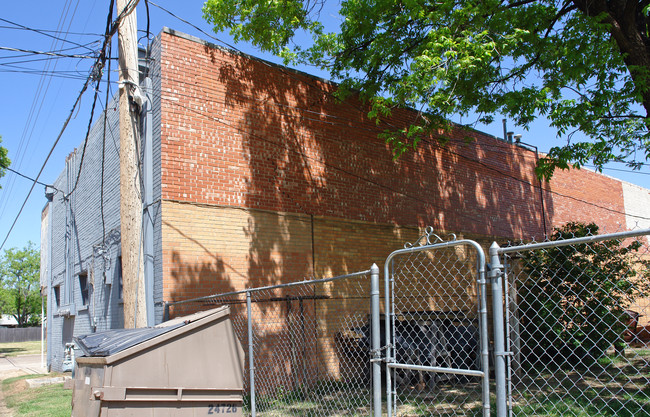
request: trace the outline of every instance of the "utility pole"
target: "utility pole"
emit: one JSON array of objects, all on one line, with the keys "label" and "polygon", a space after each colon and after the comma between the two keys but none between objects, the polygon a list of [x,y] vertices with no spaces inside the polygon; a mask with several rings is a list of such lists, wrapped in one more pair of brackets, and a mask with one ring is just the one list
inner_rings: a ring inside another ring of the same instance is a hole
[{"label": "utility pole", "polygon": [[139,107],[132,99],[139,96],[139,80],[137,42],[137,21],[135,8],[139,0],[116,0],[118,14],[121,18],[118,30],[119,70],[119,115],[120,137],[120,192],[121,198],[120,209],[121,231],[124,328],[146,327],[146,309],[142,231],[142,202],[141,179],[139,168]]}]

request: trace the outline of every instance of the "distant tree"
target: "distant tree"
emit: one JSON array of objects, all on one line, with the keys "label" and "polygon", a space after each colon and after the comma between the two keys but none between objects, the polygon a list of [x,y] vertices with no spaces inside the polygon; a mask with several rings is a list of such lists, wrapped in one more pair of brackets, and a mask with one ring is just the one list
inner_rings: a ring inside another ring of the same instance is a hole
[{"label": "distant tree", "polygon": [[[607,240],[602,242],[555,247],[544,250],[533,251],[523,256],[524,268],[528,278],[519,289],[519,304],[522,327],[522,347],[531,362],[552,360],[574,366],[580,361],[590,362],[601,357],[608,348],[615,346],[619,348],[623,346],[623,337],[629,317],[625,311],[635,300],[648,295],[650,274],[648,261],[640,260],[637,253],[642,246],[638,239],[625,244],[619,240]],[[570,223],[554,230],[550,240],[558,241],[598,234],[598,226],[594,224]]]},{"label": "distant tree", "polygon": [[[9,158],[7,156],[7,149],[1,146],[0,147],[0,179],[4,176],[6,172],[6,168],[8,168],[11,162]],[[0,145],[2,142],[2,136],[0,136]],[[0,184],[0,189],[2,188]]]},{"label": "distant tree", "polygon": [[41,300],[40,291],[40,255],[38,250],[34,248],[34,244],[30,241],[25,248],[21,249],[12,248],[6,249],[4,255],[0,259],[0,313],[5,314],[10,314],[17,320],[19,328],[40,323]]}]

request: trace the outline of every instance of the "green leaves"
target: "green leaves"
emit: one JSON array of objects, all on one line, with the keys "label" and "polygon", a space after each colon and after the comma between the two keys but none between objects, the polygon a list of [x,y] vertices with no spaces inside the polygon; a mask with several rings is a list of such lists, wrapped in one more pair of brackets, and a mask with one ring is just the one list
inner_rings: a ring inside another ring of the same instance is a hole
[{"label": "green leaves", "polygon": [[[417,134],[426,135],[444,127],[446,119],[459,115],[478,114],[481,121],[488,121],[493,113],[502,113],[526,129],[540,114],[548,118],[560,137],[571,138],[573,132],[581,131],[589,140],[575,143],[570,140],[550,153],[538,168],[539,174],[550,178],[555,168],[564,169],[574,162],[580,165],[590,161],[598,167],[611,160],[625,161],[635,168],[650,155],[647,111],[650,107],[650,49],[643,47],[623,51],[626,40],[649,39],[643,30],[616,31],[620,28],[647,27],[647,7],[639,3],[635,22],[628,22],[614,2],[588,3],[544,0],[535,2],[394,0],[343,0],[340,5],[341,22],[338,31],[327,32],[319,22],[323,1],[310,2],[263,0],[207,0],[203,14],[218,30],[229,29],[237,40],[244,40],[284,58],[286,63],[307,63],[328,71],[334,79],[361,93],[361,97],[371,103],[369,117],[381,122],[391,107],[411,107],[421,109],[424,116],[418,120],[419,127],[406,128],[409,146],[402,140],[391,140],[398,154],[417,143]],[[310,34],[313,41],[311,45],[295,46],[292,40],[304,33]],[[632,60],[631,50],[643,56],[641,60]]]},{"label": "green leaves", "polygon": [[[7,149],[1,146],[0,147],[0,178],[4,176],[6,172],[6,168],[8,168],[11,162],[9,158],[7,156]],[[2,138],[0,135],[0,145],[2,142]],[[0,188],[1,190],[1,185]]]},{"label": "green leaves", "polygon": [[[639,241],[624,244],[614,239],[595,243],[553,247],[548,249],[524,253],[522,257],[523,268],[528,278],[519,289],[521,318],[524,329],[522,340],[523,346],[537,358],[560,353],[554,360],[575,366],[575,362],[569,363],[577,354],[577,359],[586,361],[597,359],[611,346],[620,342],[626,327],[627,316],[624,312],[635,299],[647,296],[650,291],[648,261],[638,260],[637,253],[641,245]],[[553,232],[550,240],[559,241],[599,234],[596,224],[569,223]],[[540,345],[540,340],[545,340],[544,344]]]},{"label": "green leaves", "polygon": [[0,313],[13,315],[18,322],[19,326],[24,326],[34,320],[38,321],[41,307],[40,288],[40,253],[30,241],[24,249],[8,248],[0,259]]}]

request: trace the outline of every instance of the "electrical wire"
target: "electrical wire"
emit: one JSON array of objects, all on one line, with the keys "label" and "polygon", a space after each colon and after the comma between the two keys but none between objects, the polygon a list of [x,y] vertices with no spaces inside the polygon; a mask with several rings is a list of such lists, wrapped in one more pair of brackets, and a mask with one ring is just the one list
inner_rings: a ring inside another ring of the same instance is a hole
[{"label": "electrical wire", "polygon": [[34,32],[54,39],[61,42],[70,43],[79,47],[82,47],[91,50],[91,49],[84,45],[69,40],[65,38],[62,38],[51,34],[46,31],[41,30],[25,26],[21,24],[13,22],[3,18],[0,18],[0,21],[16,26],[16,28]]},{"label": "electrical wire", "polygon": [[[635,170],[627,170],[615,168],[607,167],[602,167],[603,170],[608,170],[622,172],[633,174],[650,175],[650,172],[643,172]],[[597,169],[598,169],[598,167],[591,165],[582,165],[588,168]]]},{"label": "electrical wire", "polygon": [[[115,21],[111,23],[111,16],[108,16],[106,34],[101,51],[94,67],[103,67],[104,63],[101,59],[105,59],[105,53],[111,38],[117,30],[122,19],[130,13],[137,4],[137,0],[132,0],[124,9]],[[96,72],[92,71],[87,78],[72,108],[46,158],[42,165],[36,178],[38,180],[51,156],[55,148],[62,136],[76,109],[80,102],[83,95],[93,79],[97,78]],[[0,250],[3,248],[15,226],[26,204],[34,189],[36,182],[34,182],[27,195],[21,207],[3,241],[0,245]],[[111,3],[111,11],[112,9],[112,1]]]},{"label": "electrical wire", "polygon": [[[318,158],[307,155],[305,153],[293,148],[287,149],[284,143],[274,141],[247,131],[208,114],[189,108],[178,101],[167,97],[161,97],[161,99],[167,100],[174,105],[234,129],[245,135],[284,149],[303,158],[316,162],[354,178],[364,181],[377,187],[416,201],[434,208],[445,210],[446,208],[432,201],[428,201],[419,197],[395,188],[370,179],[333,164],[325,162]],[[457,212],[458,216],[463,217],[474,222],[480,222],[484,220],[461,212]],[[502,228],[504,232],[509,230],[502,226],[497,227],[493,225],[494,229]],[[290,200],[299,207],[301,207],[292,199]]]},{"label": "electrical wire", "polygon": [[[612,212],[650,221],[650,218],[638,215],[633,215],[626,213],[588,201],[554,191],[513,175],[504,172],[495,167],[458,152],[452,150],[434,140],[423,139],[423,142],[447,151],[457,156],[482,166],[507,177],[536,189],[580,202]],[[351,128],[380,133],[382,132],[381,128],[375,126],[371,127],[361,127],[353,123],[346,123],[341,119],[295,106],[287,106],[276,103],[271,103],[273,106],[290,108],[296,110],[324,116],[334,120],[328,120],[328,123],[342,126],[346,128]],[[509,149],[511,156],[513,149],[531,152],[528,149],[507,144],[489,144],[473,142],[479,146],[493,146],[497,148]],[[249,100],[253,102],[267,102],[267,100],[260,99],[240,93],[233,93],[233,97]],[[197,98],[194,96],[177,92],[177,95],[189,98]],[[298,117],[278,111],[275,114],[291,117]],[[329,93],[316,85],[309,84],[324,93]],[[310,117],[306,120],[321,122],[323,121],[316,118]],[[457,143],[466,143],[465,141],[451,140]],[[359,111],[364,111],[352,105],[350,106]],[[217,88],[213,88],[212,91],[217,92]],[[391,128],[397,128],[393,125],[390,125]]]},{"label": "electrical wire", "polygon": [[[250,55],[245,53],[238,48],[218,38],[172,12],[161,6],[149,0],[149,3],[182,22],[187,24],[196,30],[241,54]],[[332,93],[321,88],[313,83],[306,82],[303,80],[297,80],[303,83],[306,83],[311,86],[316,88],[326,94],[332,96]],[[488,146],[501,147],[507,150],[512,150],[511,145],[503,143],[503,146],[486,144],[480,144],[483,146]],[[288,73],[284,67],[278,66],[281,71],[293,78],[297,78],[292,74]],[[467,126],[456,124],[458,123],[450,122],[460,128],[468,128]],[[270,66],[270,64],[261,59],[255,58],[258,61]],[[343,101],[357,110],[362,110],[357,107],[352,105],[347,101]],[[525,181],[529,185],[536,187],[540,187]],[[612,210],[601,206],[597,206],[608,210]],[[462,158],[468,158],[465,156],[460,155]],[[395,128],[389,123],[387,123],[389,126]],[[621,212],[615,211],[616,213],[622,214]],[[543,190],[553,192],[553,191],[543,189]],[[639,165],[647,165],[642,163]],[[622,171],[626,173],[630,171]],[[522,181],[520,178],[516,180]],[[615,161],[619,162],[625,163],[621,161]],[[383,119],[382,122],[386,123]],[[584,202],[588,204],[590,202]],[[639,217],[645,219],[647,218],[641,217]]]},{"label": "electrical wire", "polygon": [[[0,25],[0,29],[17,30],[36,31],[41,32],[44,34],[60,34],[82,36],[103,37],[103,35],[98,33],[80,32],[74,32],[66,31],[66,32],[55,30],[37,29],[29,28],[25,29],[20,27]],[[65,42],[71,42],[62,37],[61,40]]]},{"label": "electrical wire", "polygon": [[150,0],[147,2],[163,11],[182,22],[188,25],[197,30],[201,33],[229,48],[239,51],[239,49],[232,45],[224,41],[205,31],[199,27],[188,21],[182,18],[165,8],[157,4]]},{"label": "electrical wire", "polygon": [[21,207],[3,241],[0,245],[0,251],[4,246],[16,224],[35,186],[55,148],[63,134],[77,107],[92,78],[93,77],[89,76],[77,97],[68,117],[65,122],[48,154],[37,175]]},{"label": "electrical wire", "polygon": [[[37,121],[44,106],[46,96],[52,81],[52,77],[46,77],[45,74],[41,76],[36,88],[36,92],[27,116],[27,121],[23,130],[16,153],[17,157],[13,160],[17,170],[21,168],[35,130]],[[57,30],[62,30],[70,12],[71,2],[67,0],[62,8],[62,12],[57,25]],[[0,210],[0,218],[3,217],[10,198],[5,198]],[[8,195],[11,195],[15,183],[12,178],[8,183]],[[57,50],[58,41],[53,39],[50,49]],[[52,61],[47,61],[44,70],[48,72],[51,67]],[[72,19],[76,12],[76,6],[68,25],[68,31],[72,23]],[[58,62],[54,60],[52,70],[56,70]]]},{"label": "electrical wire", "polygon": [[96,84],[91,111],[83,146],[79,167],[75,182],[73,189],[69,193],[64,196],[64,199],[68,199],[71,194],[76,190],[80,180],[88,142],[90,131],[92,127],[92,124],[99,91],[99,85],[101,78],[97,78]]},{"label": "electrical wire", "polygon": [[1,46],[0,45],[0,50],[4,50],[16,52],[22,52],[37,55],[44,55],[61,57],[68,58],[94,59],[97,57],[85,55],[71,54],[63,54],[56,52],[52,52],[30,50],[26,49]]},{"label": "electrical wire", "polygon": [[[105,246],[106,236],[106,231],[104,207],[104,202],[105,158],[106,133],[107,125],[108,110],[107,108],[109,100],[110,89],[111,61],[108,61],[107,76],[106,101],[106,107],[103,112],[103,127],[102,144],[101,167],[100,199],[100,212],[102,223],[102,245]],[[112,53],[110,45],[108,55],[110,57]]]},{"label": "electrical wire", "polygon": [[[75,57],[74,51],[78,50],[80,48],[75,46],[66,48],[54,49],[46,52],[23,49],[11,47],[1,47],[1,49],[7,50],[15,52],[21,52],[18,54],[0,56],[0,60],[10,59],[31,57],[35,55],[37,56],[45,54],[46,55],[50,55],[54,57],[60,57],[64,58]],[[86,43],[85,49],[87,49],[93,53],[97,53],[96,49],[101,46],[101,42],[97,41]],[[90,48],[89,45],[96,45],[96,48]],[[94,56],[93,59],[97,56]]]},{"label": "electrical wire", "polygon": [[74,74],[68,74],[60,73],[56,74],[46,73],[42,71],[38,71],[36,70],[32,71],[20,70],[4,69],[0,69],[0,73],[17,73],[25,75],[40,75],[38,76],[46,75],[50,77],[62,79],[79,80],[84,80],[85,77]]},{"label": "electrical wire", "polygon": [[46,184],[19,172],[1,163],[0,164],[0,168],[4,169],[13,173],[19,176],[36,183],[43,186],[52,188],[58,192],[62,192],[62,191],[52,185],[50,185]]}]

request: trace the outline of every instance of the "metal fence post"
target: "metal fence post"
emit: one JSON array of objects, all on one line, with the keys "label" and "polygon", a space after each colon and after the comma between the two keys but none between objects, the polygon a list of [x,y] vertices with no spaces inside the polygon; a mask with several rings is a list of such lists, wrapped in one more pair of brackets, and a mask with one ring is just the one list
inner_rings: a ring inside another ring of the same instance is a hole
[{"label": "metal fence post", "polygon": [[490,277],[492,289],[494,338],[495,386],[496,384],[496,405],[497,417],[507,417],[506,385],[506,358],[504,328],[504,318],[502,276],[502,266],[500,262],[498,253],[499,245],[494,241],[489,250],[491,268],[490,273]]},{"label": "metal fence post", "polygon": [[392,259],[390,255],[386,261],[384,267],[384,282],[385,292],[384,296],[385,300],[384,304],[385,328],[385,341],[386,383],[386,403],[387,417],[392,417],[392,390],[391,371],[387,365],[392,361],[391,338],[391,327],[393,323],[393,310],[392,312],[393,306],[391,302],[391,298],[393,280],[392,271],[389,273],[389,265],[391,265]]},{"label": "metal fence post", "polygon": [[371,299],[372,353],[372,359],[373,391],[373,417],[381,417],[381,359],[380,320],[380,314],[379,269],[377,265],[373,264],[370,269],[371,273]]},{"label": "metal fence post", "polygon": [[255,381],[254,351],[253,344],[253,335],[252,316],[251,295],[251,291],[246,291],[247,315],[248,339],[249,368],[250,395],[251,409],[251,417],[256,417]]}]

